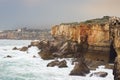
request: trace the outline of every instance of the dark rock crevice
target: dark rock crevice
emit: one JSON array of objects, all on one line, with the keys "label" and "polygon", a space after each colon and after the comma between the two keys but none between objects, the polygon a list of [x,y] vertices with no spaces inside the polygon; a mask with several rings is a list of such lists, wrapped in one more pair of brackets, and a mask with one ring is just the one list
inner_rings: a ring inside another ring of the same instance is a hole
[{"label": "dark rock crevice", "polygon": [[110,48],[110,52],[109,59],[109,63],[114,63],[115,59],[117,56],[117,54],[112,43],[111,42]]}]

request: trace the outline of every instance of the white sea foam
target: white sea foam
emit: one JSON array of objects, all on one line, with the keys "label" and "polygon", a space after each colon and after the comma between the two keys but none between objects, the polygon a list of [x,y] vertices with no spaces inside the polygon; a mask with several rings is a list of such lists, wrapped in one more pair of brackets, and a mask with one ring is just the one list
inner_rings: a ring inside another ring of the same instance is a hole
[{"label": "white sea foam", "polygon": [[[30,41],[22,40],[0,40],[0,80],[113,80],[112,70],[110,69],[104,69],[104,66],[100,66],[100,67],[95,70],[97,71],[91,71],[91,73],[87,75],[85,76],[87,77],[77,76],[69,76],[70,71],[72,70],[74,66],[72,65],[71,64],[71,59],[66,59],[68,67],[69,68],[58,68],[57,66],[55,67],[46,67],[47,63],[48,63],[52,60],[43,60],[39,57],[37,53],[40,51],[35,47],[32,47],[27,50],[29,51],[23,52],[16,50],[12,50],[12,48],[16,46],[17,47],[30,45]],[[108,73],[107,77],[103,78],[97,77],[90,77],[90,74],[98,71],[104,71]],[[8,55],[10,55],[13,57],[11,58],[3,58]],[[33,58],[33,55],[38,56],[35,58]]]}]

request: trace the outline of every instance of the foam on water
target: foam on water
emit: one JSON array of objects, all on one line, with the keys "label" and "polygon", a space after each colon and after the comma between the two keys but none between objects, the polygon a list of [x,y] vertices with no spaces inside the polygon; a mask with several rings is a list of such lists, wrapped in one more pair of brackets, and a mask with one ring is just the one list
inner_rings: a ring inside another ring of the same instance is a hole
[{"label": "foam on water", "polygon": [[[104,69],[104,67],[102,66],[96,69],[96,71],[90,71],[92,72],[85,77],[79,76],[69,76],[70,71],[72,70],[74,66],[72,65],[71,64],[71,59],[66,59],[67,61],[68,68],[49,67],[46,67],[47,63],[48,63],[52,60],[43,60],[39,57],[37,53],[40,51],[35,47],[32,47],[27,50],[29,51],[23,52],[16,50],[12,50],[13,47],[19,47],[23,45],[24,46],[30,44],[30,41],[16,40],[0,40],[0,80],[113,80],[112,70],[108,69]],[[103,71],[108,72],[108,76],[106,78],[94,77],[89,77],[91,73],[95,72],[98,71]],[[10,55],[13,57],[11,58],[3,58],[8,55]],[[37,56],[37,58],[33,58],[33,55]],[[4,46],[3,44],[4,42]],[[15,43],[16,42],[18,43]]]}]

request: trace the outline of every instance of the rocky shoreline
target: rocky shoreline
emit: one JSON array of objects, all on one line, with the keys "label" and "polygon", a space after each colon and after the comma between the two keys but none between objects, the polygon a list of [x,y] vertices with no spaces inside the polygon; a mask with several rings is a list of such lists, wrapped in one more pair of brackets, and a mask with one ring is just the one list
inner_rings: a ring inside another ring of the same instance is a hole
[{"label": "rocky shoreline", "polygon": [[[104,65],[105,65],[105,68],[109,69],[113,69],[113,65],[108,65],[110,64],[103,61],[98,61],[100,60],[96,61],[86,58],[82,58],[82,59],[77,56],[77,53],[74,54],[76,55],[69,54],[65,55],[67,54],[63,55],[65,54],[59,55],[55,55],[50,53],[50,51],[48,54],[47,49],[48,49],[49,51],[50,47],[49,45],[51,44],[48,45],[49,42],[47,41],[32,41],[31,44],[26,47],[24,45],[22,48],[18,48],[14,47],[13,50],[27,51],[28,49],[29,48],[33,46],[35,46],[39,48],[40,50],[41,48],[41,51],[38,53],[42,59],[47,60],[53,60],[47,64],[46,63],[46,67],[51,67],[58,66],[58,68],[67,68],[68,66],[66,60],[59,61],[58,59],[61,58],[61,59],[64,58],[73,58],[71,64],[74,65],[73,71],[72,69],[70,73],[68,73],[69,75],[78,76],[84,76],[90,72],[90,70],[95,70],[95,69],[99,67],[97,66]],[[103,73],[105,73],[103,74],[107,76],[107,73],[105,72],[99,72],[97,73],[92,73],[91,76],[94,76],[94,74],[97,75],[101,75],[99,76],[100,78]],[[4,58],[11,58],[13,57],[9,55]],[[41,47],[42,47],[45,46],[43,47],[48,48],[46,49],[42,48],[44,49],[43,51]],[[67,47],[69,46],[64,46],[64,49]],[[52,52],[54,52],[53,50],[55,49],[53,49]],[[33,58],[35,58],[34,55]],[[65,43],[66,45],[66,42]]]},{"label": "rocky shoreline", "polygon": [[[41,51],[38,53],[42,59],[47,60],[53,60],[52,62],[47,64],[47,67],[51,67],[55,66],[62,67],[67,67],[66,62],[65,60],[61,61],[61,62],[55,59],[62,58],[73,58],[72,64],[76,63],[73,69],[69,74],[71,75],[84,76],[90,72],[90,70],[94,70],[95,69],[99,66],[101,65],[105,65],[105,68],[113,69],[114,74],[114,78],[115,80],[119,80],[119,59],[117,58],[115,62],[115,64],[114,61],[116,57],[119,57],[119,37],[120,19],[117,17],[110,17],[106,16],[100,19],[94,19],[90,21],[79,23],[81,24],[62,24],[52,27],[51,32],[53,39],[49,40],[34,41],[27,47],[19,48],[21,49],[14,48],[14,50],[26,51],[29,47],[34,46],[38,47]],[[99,73],[95,73],[91,74],[91,76],[96,75],[103,77],[107,76],[107,73],[105,72],[97,72]],[[110,63],[112,63],[116,65],[110,65]]]}]

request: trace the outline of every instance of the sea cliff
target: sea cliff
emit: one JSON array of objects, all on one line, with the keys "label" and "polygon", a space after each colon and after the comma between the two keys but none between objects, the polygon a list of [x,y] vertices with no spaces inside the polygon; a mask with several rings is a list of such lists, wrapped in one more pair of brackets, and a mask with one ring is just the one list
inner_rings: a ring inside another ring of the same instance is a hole
[{"label": "sea cliff", "polygon": [[110,28],[109,23],[109,21],[110,17],[106,16],[102,17],[104,18],[100,18],[84,21],[86,22],[74,23],[61,23],[63,24],[53,26],[51,30],[51,35],[55,38],[60,38],[62,35],[62,39],[64,36],[64,39],[68,40],[77,41],[79,44],[81,41],[83,37],[84,39],[87,35],[87,40],[86,40],[89,45],[88,48],[86,56],[88,59],[88,57],[95,60],[102,60],[106,62],[110,61],[109,60],[110,45],[109,26]]}]

